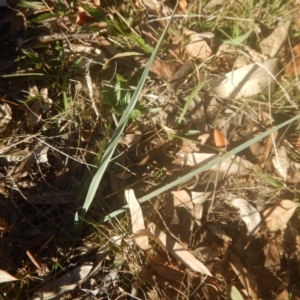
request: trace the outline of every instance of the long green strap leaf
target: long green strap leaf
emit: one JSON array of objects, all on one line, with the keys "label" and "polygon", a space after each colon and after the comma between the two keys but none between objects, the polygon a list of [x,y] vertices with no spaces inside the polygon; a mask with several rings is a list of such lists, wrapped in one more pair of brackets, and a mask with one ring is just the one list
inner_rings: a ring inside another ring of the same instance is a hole
[{"label": "long green strap leaf", "polygon": [[[253,138],[237,147],[233,149],[227,153],[217,158],[212,157],[212,158],[207,160],[207,163],[201,163],[200,167],[185,175],[146,195],[138,199],[139,202],[142,203],[149,200],[154,197],[155,197],[164,192],[182,183],[183,183],[197,175],[203,172],[220,163],[224,160],[231,157],[245,149],[251,145],[257,142],[271,134],[277,130],[295,121],[300,118],[300,115],[299,115],[292,118],[287,121],[275,126],[268,130]],[[115,217],[128,209],[128,205],[125,205],[120,209],[111,213],[99,221],[99,224],[107,221]]]},{"label": "long green strap leaf", "polygon": [[131,113],[135,106],[138,100],[144,85],[152,64],[158,52],[158,50],[167,32],[177,8],[177,3],[170,18],[170,19],[155,48],[150,58],[133,95],[130,102],[127,107],[123,114],[118,126],[115,131],[111,140],[111,142],[107,148],[100,163],[99,168],[92,181],[89,188],[82,210],[80,215],[83,218],[88,210],[93,200],[103,175],[106,170],[117,145],[119,139],[123,131]]}]

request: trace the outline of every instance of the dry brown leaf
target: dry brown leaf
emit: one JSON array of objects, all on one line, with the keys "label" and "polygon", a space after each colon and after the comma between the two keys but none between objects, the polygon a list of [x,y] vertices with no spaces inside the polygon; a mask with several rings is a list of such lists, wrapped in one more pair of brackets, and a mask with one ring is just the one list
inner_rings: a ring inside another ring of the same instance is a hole
[{"label": "dry brown leaf", "polygon": [[196,258],[200,257],[202,261],[207,262],[214,260],[214,259],[222,254],[222,251],[216,247],[216,249],[215,249],[211,246],[202,246],[193,250],[192,252],[196,257]]},{"label": "dry brown leaf", "polygon": [[152,300],[159,300],[161,299],[157,292],[153,290],[152,292],[151,290],[146,292],[147,298],[147,299]]},{"label": "dry brown leaf", "polygon": [[178,3],[178,7],[181,11],[185,11],[187,7],[187,1],[185,0],[179,0]]},{"label": "dry brown leaf", "polygon": [[19,280],[19,279],[11,275],[5,271],[4,270],[0,270],[0,283],[9,282]]},{"label": "dry brown leaf", "polygon": [[194,215],[195,221],[199,227],[200,225],[201,227],[201,222],[203,214],[204,209],[203,205],[199,203],[195,203],[194,206]]},{"label": "dry brown leaf", "polygon": [[[142,211],[140,204],[136,198],[133,189],[128,189],[130,190],[125,190],[125,197],[128,204],[131,216],[132,229],[133,233],[134,234],[141,230],[145,229],[144,219]],[[135,239],[139,247],[143,250],[148,250],[149,248],[149,241],[148,237],[144,236],[145,237],[139,237]]]},{"label": "dry brown leaf", "polygon": [[206,108],[206,112],[207,116],[210,121],[211,122],[215,121],[216,117],[216,115],[220,107],[220,103],[217,101],[216,97],[212,97],[209,102]]},{"label": "dry brown leaf", "polygon": [[214,137],[215,145],[218,147],[224,147],[228,145],[229,143],[225,136],[217,129],[215,127],[214,132]]},{"label": "dry brown leaf", "polygon": [[208,139],[210,135],[211,134],[208,133],[200,135],[197,137],[197,140],[201,143],[199,144],[204,145]]},{"label": "dry brown leaf", "polygon": [[271,232],[275,232],[279,230],[283,231],[287,226],[287,224],[290,219],[294,213],[296,209],[300,206],[300,204],[292,201],[290,200],[286,199],[282,200],[274,206],[269,208],[265,209],[263,213],[265,222],[267,226],[267,227]]},{"label": "dry brown leaf", "polygon": [[[193,31],[187,30],[185,30],[184,34],[188,36],[189,36],[189,42],[187,46],[185,47],[186,53],[196,59],[201,59],[203,60],[211,56],[212,52],[211,48],[206,40],[204,35],[200,33],[200,34]],[[211,34],[210,38],[213,38],[213,34]]]},{"label": "dry brown leaf", "polygon": [[287,40],[289,27],[290,25],[290,20],[274,29],[272,33],[260,43],[260,46],[262,54],[266,55],[271,58],[275,57],[278,53],[284,46],[284,45]]},{"label": "dry brown leaf", "polygon": [[155,59],[152,65],[151,64],[150,72],[152,72],[157,75],[157,76],[166,80],[169,80],[174,74],[180,66],[180,64],[174,61],[162,61],[158,59]]},{"label": "dry brown leaf", "polygon": [[192,203],[190,195],[184,190],[179,190],[181,191],[172,191],[171,193],[173,197],[174,208],[175,207],[184,207],[192,211],[194,208],[193,203]]},{"label": "dry brown leaf", "polygon": [[205,115],[205,110],[203,100],[199,95],[195,95],[190,103],[189,108],[191,120],[192,120],[194,124],[194,128],[200,132],[204,132],[208,131],[207,128],[207,121]]},{"label": "dry brown leaf", "polygon": [[286,300],[290,298],[290,292],[289,294],[288,290],[284,289],[283,291],[278,294],[275,298],[272,299],[274,300]]},{"label": "dry brown leaf", "polygon": [[269,270],[273,270],[278,271],[281,269],[281,257],[283,253],[281,238],[282,237],[274,237],[269,240],[268,244],[264,249],[264,254],[266,258],[264,266]]},{"label": "dry brown leaf", "polygon": [[40,99],[36,99],[33,104],[29,107],[27,107],[27,123],[28,127],[32,127],[39,123],[40,119],[41,121],[42,111],[42,104]]},{"label": "dry brown leaf", "polygon": [[78,7],[78,10],[76,18],[75,24],[79,26],[82,26],[86,24],[91,22],[95,22],[95,19],[88,14],[84,9],[83,7]]},{"label": "dry brown leaf", "polygon": [[256,233],[259,229],[261,224],[261,217],[259,211],[251,205],[245,199],[239,198],[233,195],[228,195],[225,200],[227,204],[231,205],[239,210],[240,216],[243,221],[246,225],[247,229],[249,235],[252,234]]},{"label": "dry brown leaf", "polygon": [[230,265],[236,274],[239,279],[241,283],[244,287],[248,296],[253,297],[250,299],[256,300],[260,299],[259,298],[257,294],[258,288],[257,289],[257,284],[253,275],[245,269],[239,257],[233,253],[231,253],[230,256]]},{"label": "dry brown leaf", "polygon": [[184,139],[183,139],[181,148],[180,153],[184,153],[185,154],[197,151],[199,151],[198,145],[194,142],[190,140]]},{"label": "dry brown leaf", "polygon": [[149,161],[160,155],[164,152],[170,147],[174,145],[181,145],[182,143],[182,139],[175,139],[168,141],[154,149],[153,152],[148,155],[138,164],[139,166],[147,164]]},{"label": "dry brown leaf", "polygon": [[186,276],[186,272],[176,267],[176,265],[172,266],[168,261],[167,255],[163,253],[156,252],[151,255],[150,254],[148,258],[151,265],[157,272],[157,273],[165,279],[170,280],[181,282],[184,280],[184,276]]},{"label": "dry brown leaf", "polygon": [[216,54],[216,65],[220,70],[224,72],[228,72],[236,69],[244,67],[248,65],[253,61],[249,56],[242,53],[241,53],[239,48],[226,44],[221,44],[218,49],[217,53]]},{"label": "dry brown leaf", "polygon": [[[275,141],[278,135],[278,131],[277,130],[261,141],[255,143],[251,145],[250,144],[250,149],[253,155],[258,156],[262,155],[263,157],[262,158],[263,164],[266,162],[272,150],[274,145],[274,141]],[[274,121],[273,117],[269,114],[265,112],[261,112],[261,122],[263,126],[263,127],[268,128],[273,125]],[[252,131],[253,135],[255,134],[259,134],[262,130],[263,129],[256,127],[258,126],[252,126]]]},{"label": "dry brown leaf", "polygon": [[172,238],[160,230],[155,224],[151,223],[152,224],[149,224],[150,231],[160,242],[167,249],[169,253],[180,261],[186,266],[195,271],[207,275],[212,276],[212,275],[202,262],[197,259],[191,252],[187,250],[181,245]]},{"label": "dry brown leaf", "polygon": [[300,72],[300,43],[299,43],[292,49],[292,53],[293,57],[292,56],[292,61],[287,64],[285,68],[285,76],[290,77],[288,78],[298,75]]},{"label": "dry brown leaf", "polygon": [[33,152],[28,156],[24,158],[24,159],[20,161],[10,170],[9,175],[14,180],[25,177],[28,175],[31,169],[31,166],[36,163],[36,161],[34,153]]},{"label": "dry brown leaf", "polygon": [[205,89],[218,97],[225,99],[236,99],[256,95],[261,93],[266,94],[272,93],[275,89],[276,85],[274,79],[279,71],[279,61],[276,57],[263,62],[257,62],[230,72],[221,77],[217,78],[214,76],[208,76],[202,75],[201,79],[205,84]]},{"label": "dry brown leaf", "polygon": [[84,279],[90,272],[94,263],[88,262],[83,263],[83,264],[68,272],[64,275],[48,282],[39,289],[33,296],[30,300],[41,300],[58,299],[57,297],[65,292],[70,291],[77,287]]},{"label": "dry brown leaf", "polygon": [[177,242],[172,238],[164,233],[154,224],[150,222],[149,226],[149,230],[145,229],[141,230],[128,239],[134,239],[146,236],[152,239],[162,247],[166,249],[172,256],[176,258],[186,266],[191,269],[197,272],[207,275],[212,276],[210,272],[201,261],[196,258],[191,252],[185,249],[182,245]]},{"label": "dry brown leaf", "polygon": [[190,60],[186,60],[182,66],[178,69],[168,81],[167,86],[168,90],[172,92],[176,91],[179,86],[187,77],[193,70],[193,65],[191,61]]},{"label": "dry brown leaf", "polygon": [[38,163],[48,163],[48,156],[49,146],[47,146],[41,142],[39,142],[33,147],[35,148],[31,151],[35,153],[35,157]]},{"label": "dry brown leaf", "polygon": [[130,147],[138,143],[140,140],[142,136],[139,126],[136,122],[132,122],[127,128],[124,134],[122,134],[118,141],[118,143],[125,145],[126,145],[129,147]]}]

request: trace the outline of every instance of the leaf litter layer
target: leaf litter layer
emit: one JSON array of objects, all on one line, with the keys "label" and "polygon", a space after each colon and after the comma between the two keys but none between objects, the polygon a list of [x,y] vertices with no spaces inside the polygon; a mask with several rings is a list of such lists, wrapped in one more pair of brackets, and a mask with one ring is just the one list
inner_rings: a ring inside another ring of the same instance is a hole
[{"label": "leaf litter layer", "polygon": [[1,63],[0,68],[1,199],[0,206],[0,290],[2,299],[121,299],[131,297],[139,299],[276,299],[299,298],[299,124],[298,117],[299,95],[299,13],[297,2],[235,1],[178,1],[178,4],[153,0],[141,1],[21,1],[14,3],[0,2]]}]

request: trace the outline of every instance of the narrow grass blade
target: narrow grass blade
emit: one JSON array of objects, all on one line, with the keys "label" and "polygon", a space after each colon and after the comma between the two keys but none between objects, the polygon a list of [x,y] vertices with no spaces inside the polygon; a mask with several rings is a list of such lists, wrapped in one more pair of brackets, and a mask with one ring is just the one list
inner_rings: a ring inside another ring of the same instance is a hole
[{"label": "narrow grass blade", "polygon": [[130,102],[127,107],[123,114],[118,126],[115,131],[111,140],[111,142],[108,146],[104,154],[98,170],[93,179],[90,185],[80,216],[83,218],[88,210],[93,200],[100,182],[105,172],[113,154],[117,145],[119,138],[124,130],[126,124],[130,116],[130,115],[136,104],[144,85],[152,64],[158,52],[158,50],[167,32],[177,8],[177,4],[174,9],[171,17],[155,48],[150,58],[133,95]]},{"label": "narrow grass blade", "polygon": [[[187,174],[146,195],[138,199],[139,202],[142,203],[149,200],[170,189],[178,185],[183,183],[197,175],[203,172],[220,163],[225,159],[229,158],[234,155],[240,152],[248,147],[252,144],[257,142],[283,127],[288,125],[296,120],[300,119],[300,114],[266,131],[244,143],[225,154],[219,157],[217,155],[201,163],[198,168]],[[125,211],[128,209],[127,204],[120,209],[112,213],[107,215],[106,217],[99,221],[99,223],[105,222]]]},{"label": "narrow grass blade", "polygon": [[13,74],[10,74],[0,75],[0,78],[4,78],[17,77],[38,76],[43,76],[46,74],[40,73],[17,73]]},{"label": "narrow grass blade", "polygon": [[18,7],[22,7],[36,9],[47,9],[47,7],[41,3],[33,1],[20,0],[16,2]]}]

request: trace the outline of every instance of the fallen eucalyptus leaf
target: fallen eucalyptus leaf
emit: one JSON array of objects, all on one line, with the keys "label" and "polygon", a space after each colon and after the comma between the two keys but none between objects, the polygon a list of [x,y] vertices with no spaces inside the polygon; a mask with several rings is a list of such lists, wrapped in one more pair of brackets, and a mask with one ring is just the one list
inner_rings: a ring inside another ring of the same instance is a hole
[{"label": "fallen eucalyptus leaf", "polygon": [[257,232],[260,227],[261,222],[261,218],[260,214],[249,202],[244,199],[240,198],[238,198],[232,195],[233,196],[230,196],[225,200],[227,204],[231,205],[239,210],[241,218],[246,225],[247,229],[249,235],[254,233]]},{"label": "fallen eucalyptus leaf", "polygon": [[0,283],[9,282],[19,280],[19,279],[11,275],[5,271],[4,270],[0,270]]},{"label": "fallen eucalyptus leaf", "polygon": [[[125,190],[125,197],[128,204],[131,216],[132,227],[133,235],[137,232],[146,228],[144,222],[144,220],[142,210],[140,204],[136,198],[133,189],[128,189],[130,190]],[[148,237],[143,236],[145,237],[140,237],[135,239],[139,247],[143,250],[148,250],[149,248],[149,242]]]},{"label": "fallen eucalyptus leaf", "polygon": [[54,280],[54,279],[48,282],[44,285],[33,295],[32,300],[42,300],[57,299],[61,299],[60,295],[68,291],[70,291],[77,287],[84,279],[89,273],[93,267],[93,263],[89,262],[82,263],[83,264],[68,272],[62,276]]},{"label": "fallen eucalyptus leaf", "polygon": [[228,73],[221,77],[215,78],[217,77],[210,76],[201,78],[206,81],[204,88],[211,93],[216,96],[225,99],[237,99],[242,97],[246,97],[256,95],[261,93],[266,94],[272,93],[275,89],[276,85],[274,79],[279,71],[279,61],[276,57],[263,62],[256,62],[247,66],[238,69]]},{"label": "fallen eucalyptus leaf", "polygon": [[179,260],[186,266],[193,270],[201,273],[207,275],[212,276],[212,275],[205,265],[199,260],[189,251],[187,250],[181,245],[168,235],[161,231],[155,224],[151,223],[149,226],[151,232],[160,242],[160,244],[163,244],[170,254]]}]

